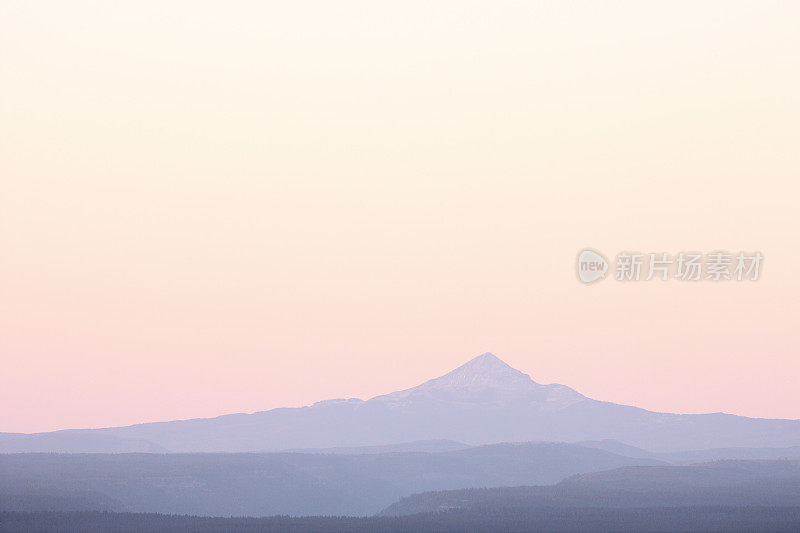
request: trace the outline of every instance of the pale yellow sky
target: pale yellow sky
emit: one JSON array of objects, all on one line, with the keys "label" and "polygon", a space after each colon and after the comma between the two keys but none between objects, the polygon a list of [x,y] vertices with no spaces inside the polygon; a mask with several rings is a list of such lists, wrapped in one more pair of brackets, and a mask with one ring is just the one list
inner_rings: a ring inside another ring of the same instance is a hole
[{"label": "pale yellow sky", "polygon": [[[489,350],[540,382],[561,382],[599,399],[677,412],[725,411],[756,416],[800,418],[797,250],[800,98],[800,4],[785,2],[108,2],[0,2],[0,358],[0,432],[113,425],[300,405],[331,397],[368,396],[414,385]],[[605,252],[760,251],[767,257],[761,281],[741,284],[613,283],[584,287],[574,279],[574,255],[587,245]]]}]

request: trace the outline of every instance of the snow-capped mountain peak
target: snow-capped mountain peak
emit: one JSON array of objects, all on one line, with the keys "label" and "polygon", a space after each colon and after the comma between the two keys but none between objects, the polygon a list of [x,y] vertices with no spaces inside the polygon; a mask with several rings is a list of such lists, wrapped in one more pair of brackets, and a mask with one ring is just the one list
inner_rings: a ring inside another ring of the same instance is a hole
[{"label": "snow-capped mountain peak", "polygon": [[586,398],[569,388],[561,385],[542,385],[535,382],[528,375],[513,368],[494,355],[487,352],[476,357],[448,373],[411,388],[373,398],[373,400],[388,405],[405,408],[414,405],[426,405],[431,401],[448,403],[452,405],[474,404],[472,405],[495,406],[520,402],[545,409],[562,408]]},{"label": "snow-capped mountain peak", "polygon": [[513,368],[491,353],[487,352],[472,359],[461,366],[442,376],[433,379],[415,388],[417,389],[434,390],[451,390],[458,389],[479,390],[491,388],[517,389],[521,387],[528,388],[538,385],[527,375]]}]

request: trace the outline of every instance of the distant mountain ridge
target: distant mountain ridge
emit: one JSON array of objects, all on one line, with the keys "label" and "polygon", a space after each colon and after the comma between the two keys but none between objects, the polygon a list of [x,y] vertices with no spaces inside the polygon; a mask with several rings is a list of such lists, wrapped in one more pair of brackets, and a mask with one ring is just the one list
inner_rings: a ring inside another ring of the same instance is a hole
[{"label": "distant mountain ridge", "polygon": [[0,511],[65,511],[72,510],[149,512],[219,516],[318,515],[371,515],[381,511],[392,516],[459,508],[490,508],[493,512],[505,508],[696,506],[701,505],[796,505],[800,500],[800,460],[760,461],[724,461],[675,467],[658,460],[627,457],[600,449],[565,443],[507,443],[440,452],[336,453],[149,454],[0,454]]},{"label": "distant mountain ridge", "polygon": [[551,484],[571,475],[634,465],[643,466],[665,464],[657,460],[625,457],[603,450],[562,443],[526,443],[489,445],[448,451],[344,454],[338,453],[138,454],[0,454],[0,510],[32,511],[43,510],[101,510],[213,515],[264,516],[278,514],[305,515],[372,515],[402,497],[419,491],[521,484]]},{"label": "distant mountain ridge", "polygon": [[391,453],[429,453],[455,451],[470,448],[468,444],[447,440],[426,440],[405,443],[389,444],[385,445],[317,448],[302,448],[282,450],[283,453],[329,454],[362,455],[367,455]]},{"label": "distant mountain ridge", "polygon": [[638,447],[660,452],[732,447],[786,447],[800,445],[800,421],[747,418],[719,413],[691,415],[662,413],[590,399],[564,385],[536,383],[527,375],[509,366],[491,353],[484,353],[444,375],[411,388],[375,397],[365,401],[357,399],[331,400],[300,408],[281,408],[249,414],[233,414],[213,418],[150,423],[124,427],[29,434],[0,434],[0,452],[128,452],[132,451],[219,452],[275,451],[284,449],[380,446],[414,441],[449,440],[473,445],[501,442],[554,441],[566,442],[616,440]]}]

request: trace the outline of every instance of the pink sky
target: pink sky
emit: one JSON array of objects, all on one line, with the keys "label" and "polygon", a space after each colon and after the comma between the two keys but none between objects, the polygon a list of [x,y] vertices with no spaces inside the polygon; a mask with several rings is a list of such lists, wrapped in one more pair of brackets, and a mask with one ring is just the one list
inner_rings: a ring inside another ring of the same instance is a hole
[{"label": "pink sky", "polygon": [[[208,5],[185,1],[164,3],[2,2],[0,26],[0,431],[30,432],[73,427],[97,427],[301,405],[332,397],[367,397],[418,384],[488,350],[541,383],[560,382],[594,398],[672,412],[729,412],[753,416],[800,418],[798,197],[800,98],[800,5],[726,2],[645,7],[638,3],[399,3],[390,9],[371,2]],[[760,251],[766,256],[761,280],[753,283],[606,282],[585,287],[576,280],[573,262],[579,250],[588,246],[605,252]]]}]

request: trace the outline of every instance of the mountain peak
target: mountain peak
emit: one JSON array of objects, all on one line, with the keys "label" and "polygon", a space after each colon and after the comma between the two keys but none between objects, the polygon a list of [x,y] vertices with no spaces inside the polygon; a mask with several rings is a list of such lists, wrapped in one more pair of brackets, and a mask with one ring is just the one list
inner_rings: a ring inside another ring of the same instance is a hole
[{"label": "mountain peak", "polygon": [[413,399],[436,399],[437,401],[491,405],[507,401],[531,401],[546,408],[562,407],[584,398],[580,394],[562,385],[542,385],[535,382],[527,374],[515,369],[490,352],[486,352],[471,359],[464,364],[441,376],[425,382],[415,387],[376,397],[373,399],[398,405],[406,405]]},{"label": "mountain peak", "polygon": [[479,355],[470,360],[459,368],[470,367],[468,368],[482,369],[486,369],[495,367],[500,368],[505,368],[517,371],[512,367],[490,352],[486,352]]},{"label": "mountain peak", "polygon": [[487,352],[472,359],[455,369],[439,377],[435,378],[415,387],[380,397],[387,399],[395,399],[406,398],[410,395],[422,394],[426,395],[430,394],[439,395],[462,394],[471,395],[479,392],[492,390],[505,394],[540,387],[529,376],[513,368],[491,353]]},{"label": "mountain peak", "polygon": [[534,383],[529,376],[515,369],[490,352],[487,352],[477,356],[450,372],[423,385],[429,388],[483,388],[506,387],[516,385],[529,385]]}]

